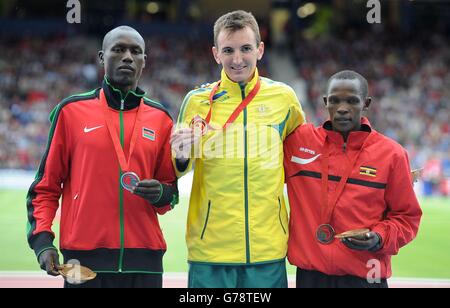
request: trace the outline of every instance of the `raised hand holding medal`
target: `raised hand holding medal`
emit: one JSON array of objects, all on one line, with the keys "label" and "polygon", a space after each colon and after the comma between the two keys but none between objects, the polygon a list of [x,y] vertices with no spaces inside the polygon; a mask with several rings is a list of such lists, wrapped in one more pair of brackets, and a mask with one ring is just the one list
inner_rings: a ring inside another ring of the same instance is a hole
[{"label": "raised hand holding medal", "polygon": [[[171,135],[170,143],[173,151],[177,160],[188,160],[194,157],[196,152],[199,148],[199,144],[201,139],[201,135],[195,135],[193,128],[183,128],[176,131]],[[191,150],[194,149],[194,152]]]},{"label": "raised hand holding medal", "polygon": [[198,115],[196,115],[192,120],[190,124],[190,127],[193,131],[194,136],[204,136],[208,132],[208,128],[209,126],[207,122]]}]

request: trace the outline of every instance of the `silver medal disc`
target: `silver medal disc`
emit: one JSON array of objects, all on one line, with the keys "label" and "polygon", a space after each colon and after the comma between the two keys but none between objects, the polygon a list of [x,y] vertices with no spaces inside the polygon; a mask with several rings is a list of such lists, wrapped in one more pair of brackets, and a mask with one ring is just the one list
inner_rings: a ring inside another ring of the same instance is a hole
[{"label": "silver medal disc", "polygon": [[133,191],[133,190],[137,185],[140,181],[140,180],[137,174],[133,172],[125,172],[121,177],[121,186],[125,189],[131,192]]}]

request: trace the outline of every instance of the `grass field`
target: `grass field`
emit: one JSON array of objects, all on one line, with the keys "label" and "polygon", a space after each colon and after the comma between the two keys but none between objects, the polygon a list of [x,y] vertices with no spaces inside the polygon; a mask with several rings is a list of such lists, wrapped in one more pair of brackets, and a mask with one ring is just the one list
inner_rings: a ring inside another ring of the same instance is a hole
[{"label": "grass field", "polygon": [[[394,277],[435,278],[450,279],[450,199],[430,198],[421,200],[421,204],[424,211],[420,233],[415,241],[402,249],[399,255],[393,258],[393,267]],[[0,246],[2,250],[0,254],[0,271],[39,271],[34,253],[28,248],[26,241],[26,222],[25,191],[0,190]],[[184,235],[187,211],[187,198],[182,198],[175,210],[159,218],[169,247],[164,260],[165,272],[187,272],[186,258],[187,254]],[[290,265],[288,269],[290,274],[295,274],[294,268]]]}]

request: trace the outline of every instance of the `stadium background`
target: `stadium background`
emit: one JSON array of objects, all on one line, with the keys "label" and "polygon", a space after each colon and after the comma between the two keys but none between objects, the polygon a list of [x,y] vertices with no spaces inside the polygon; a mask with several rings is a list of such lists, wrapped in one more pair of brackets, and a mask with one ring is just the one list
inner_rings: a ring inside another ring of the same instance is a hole
[{"label": "stadium background", "polygon": [[[252,0],[239,1],[175,0],[157,1],[139,0],[117,1],[81,1],[81,24],[69,24],[65,18],[69,11],[64,0],[0,0],[0,248],[0,287],[9,285],[20,275],[23,285],[35,284],[33,271],[39,271],[34,255],[27,247],[25,235],[25,196],[46,145],[49,124],[48,113],[64,97],[97,87],[104,74],[96,58],[103,35],[113,27],[124,24],[135,27],[146,39],[148,60],[140,84],[149,97],[162,103],[176,117],[184,95],[194,87],[219,79],[219,69],[210,52],[213,21],[222,14],[235,8],[253,12],[259,21],[262,37],[266,44],[266,53],[260,65],[261,75],[287,83],[295,89],[310,122],[318,124],[326,118],[321,99],[328,76],[341,69],[354,69],[367,77],[373,101],[369,117],[376,129],[401,143],[408,150],[413,168],[424,168],[421,180],[415,187],[425,213],[418,238],[394,259],[394,277],[406,277],[418,281],[449,286],[450,274],[450,46],[450,1],[401,0],[381,1],[381,24],[369,24],[366,19],[369,10],[366,0],[334,0],[326,1]],[[160,219],[169,247],[165,259],[165,269],[182,284],[187,267],[184,237],[190,179],[186,177],[180,183],[181,201],[176,209]]]}]

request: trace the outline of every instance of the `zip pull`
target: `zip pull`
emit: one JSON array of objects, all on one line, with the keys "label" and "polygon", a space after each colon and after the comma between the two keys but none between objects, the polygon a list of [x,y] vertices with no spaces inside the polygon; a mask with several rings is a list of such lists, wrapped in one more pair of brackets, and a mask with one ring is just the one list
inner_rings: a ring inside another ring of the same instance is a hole
[{"label": "zip pull", "polygon": [[343,146],[343,150],[345,154],[347,147],[347,142],[344,142]]},{"label": "zip pull", "polygon": [[240,89],[241,91],[241,95],[242,99],[245,99],[245,92],[246,84],[242,83],[239,83]]},{"label": "zip pull", "polygon": [[122,98],[121,103],[120,109],[123,111],[124,107],[124,98],[123,100]]}]

